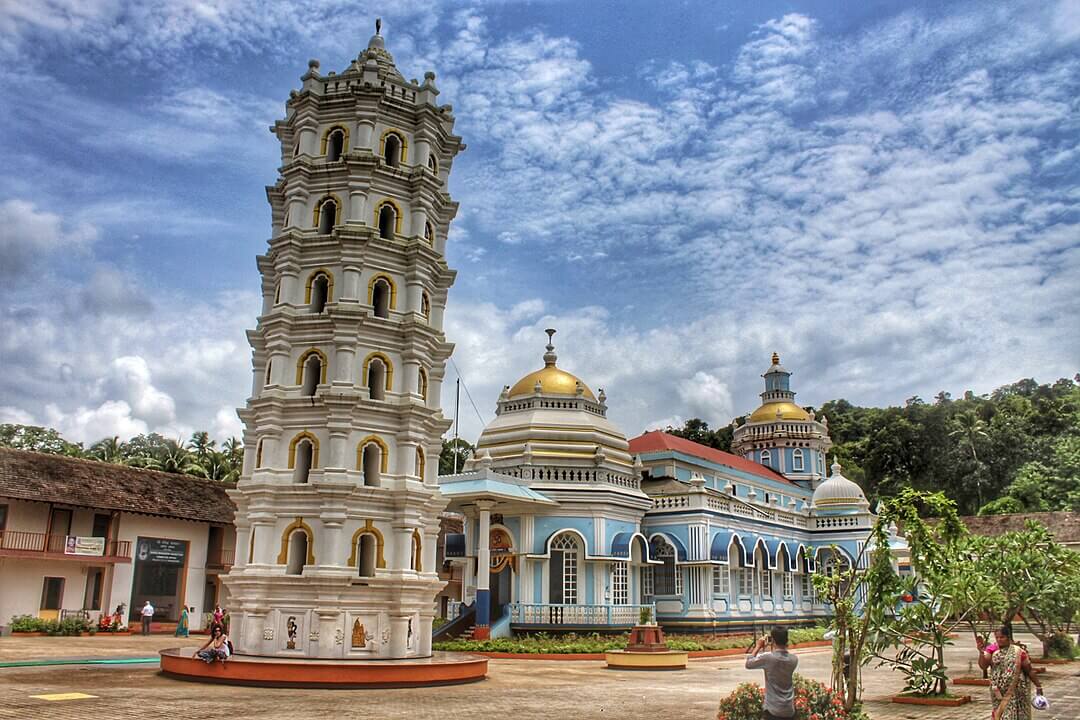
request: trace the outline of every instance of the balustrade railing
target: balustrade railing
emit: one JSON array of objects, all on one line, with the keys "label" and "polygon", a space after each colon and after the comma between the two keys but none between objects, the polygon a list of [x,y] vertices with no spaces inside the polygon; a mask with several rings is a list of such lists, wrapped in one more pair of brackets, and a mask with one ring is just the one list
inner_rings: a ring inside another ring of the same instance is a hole
[{"label": "balustrade railing", "polygon": [[654,604],[596,605],[569,604],[512,603],[510,607],[511,623],[526,625],[578,625],[601,626],[630,626],[638,623],[643,608],[649,608],[651,617],[655,617],[655,608]]},{"label": "balustrade railing", "polygon": [[682,509],[708,509],[756,519],[781,523],[803,528],[809,527],[810,521],[806,516],[776,508],[759,508],[745,501],[718,497],[701,493],[689,493],[676,495],[659,495],[653,497],[653,509],[663,510]]},{"label": "balustrade railing", "polygon": [[[66,553],[68,536],[54,534],[9,530],[1,530],[0,535],[0,552],[9,551],[20,553],[34,553],[75,559],[94,556],[81,553]],[[131,541],[106,540],[101,557],[122,558],[131,559]]]}]

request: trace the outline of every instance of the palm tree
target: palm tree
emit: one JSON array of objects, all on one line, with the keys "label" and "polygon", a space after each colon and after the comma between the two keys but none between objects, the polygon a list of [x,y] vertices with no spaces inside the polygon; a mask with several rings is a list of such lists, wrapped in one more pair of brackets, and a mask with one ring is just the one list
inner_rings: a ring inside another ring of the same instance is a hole
[{"label": "palm tree", "polygon": [[985,422],[972,410],[966,410],[955,415],[952,422],[952,429],[949,433],[949,437],[955,439],[969,449],[976,467],[976,484],[979,508],[983,505],[981,486],[981,479],[978,473],[979,460],[976,448],[976,441],[983,439],[988,439],[987,427]]},{"label": "palm tree", "polygon": [[241,440],[235,437],[231,437],[222,444],[222,449],[229,459],[234,468],[238,470],[241,468],[243,457],[243,445]]},{"label": "palm tree", "polygon": [[239,468],[233,465],[230,457],[226,452],[210,451],[203,459],[194,463],[189,471],[190,474],[220,482],[231,482],[236,480],[239,475]]},{"label": "palm tree", "polygon": [[198,431],[193,433],[186,447],[193,451],[195,456],[199,460],[203,460],[214,449],[216,442],[210,439],[209,433],[205,431]]},{"label": "palm tree", "polygon": [[158,455],[148,460],[147,466],[164,472],[181,474],[188,473],[196,463],[195,459],[180,439],[175,441],[168,440]]},{"label": "palm tree", "polygon": [[118,436],[103,439],[92,445],[88,452],[88,456],[99,461],[114,464],[125,464],[126,460],[126,452],[125,443],[121,442]]}]

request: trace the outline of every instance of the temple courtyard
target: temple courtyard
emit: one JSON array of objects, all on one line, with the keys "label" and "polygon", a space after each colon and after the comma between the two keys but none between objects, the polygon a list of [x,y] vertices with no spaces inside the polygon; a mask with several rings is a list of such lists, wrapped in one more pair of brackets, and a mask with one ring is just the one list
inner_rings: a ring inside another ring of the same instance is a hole
[{"label": "temple courtyard", "polygon": [[[491,660],[488,679],[476,684],[423,689],[339,690],[268,689],[187,683],[162,677],[154,664],[50,665],[11,668],[10,663],[74,659],[133,659],[154,657],[158,650],[178,644],[167,636],[58,638],[36,637],[0,638],[0,718],[67,720],[137,718],[296,720],[300,718],[513,718],[557,718],[564,720],[607,718],[664,718],[713,719],[719,698],[743,681],[761,681],[761,673],[743,670],[741,657],[692,660],[686,672],[622,672],[609,670],[599,661],[553,661]],[[971,694],[975,702],[958,708],[929,708],[891,704],[887,698],[902,687],[902,675],[885,668],[868,668],[865,677],[867,710],[873,719],[919,719],[962,720],[990,717],[986,687],[952,687],[953,692]],[[1041,720],[1073,720],[1080,716],[1080,664],[1050,666],[1043,680],[1053,708],[1034,717]],[[799,651],[801,673],[823,681],[829,676],[830,651],[826,648]],[[966,674],[973,655],[965,649],[950,649],[946,657],[953,675]],[[1031,645],[1034,638],[1020,638]]]}]

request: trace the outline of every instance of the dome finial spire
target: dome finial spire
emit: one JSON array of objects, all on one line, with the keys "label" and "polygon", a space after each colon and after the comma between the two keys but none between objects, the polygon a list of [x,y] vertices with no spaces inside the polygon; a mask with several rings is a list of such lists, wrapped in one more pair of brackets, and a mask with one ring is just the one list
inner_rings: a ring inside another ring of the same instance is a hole
[{"label": "dome finial spire", "polygon": [[771,359],[772,365],[779,365],[780,363],[780,358],[778,353],[773,351]]},{"label": "dome finial spire", "polygon": [[553,337],[557,330],[550,328],[544,330],[548,336],[548,343],[546,346],[546,352],[543,357],[546,366],[553,366],[556,364],[557,356],[554,351]]},{"label": "dome finial spire", "polygon": [[375,33],[377,35],[381,34],[381,27],[382,23],[381,18],[376,18],[375,25],[376,30]]}]

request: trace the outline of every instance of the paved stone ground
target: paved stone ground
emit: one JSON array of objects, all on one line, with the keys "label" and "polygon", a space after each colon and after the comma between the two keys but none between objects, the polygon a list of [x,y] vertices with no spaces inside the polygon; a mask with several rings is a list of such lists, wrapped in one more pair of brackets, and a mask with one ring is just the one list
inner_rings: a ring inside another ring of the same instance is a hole
[{"label": "paved stone ground", "polygon": [[[567,720],[598,720],[602,718],[708,720],[714,717],[718,699],[742,681],[760,681],[760,673],[743,670],[741,658],[692,661],[685,672],[620,672],[607,670],[601,662],[491,661],[487,681],[471,685],[423,689],[334,691],[243,688],[178,682],[158,675],[155,666],[71,666],[0,669],[0,719],[99,720],[168,718],[172,720],[294,720],[318,718],[379,720],[405,718],[530,720],[536,718]],[[158,649],[177,645],[171,637],[153,636],[149,638],[0,638],[0,660],[153,656]],[[971,693],[976,702],[954,709],[895,705],[887,699],[902,686],[902,676],[889,670],[870,668],[865,677],[865,700],[873,720],[985,720],[990,714],[987,688],[952,688],[957,692]],[[1043,683],[1054,706],[1050,712],[1036,713],[1036,720],[1075,720],[1080,717],[1080,666],[1052,666]],[[827,649],[800,652],[800,672],[818,679],[828,678],[830,654]],[[971,651],[950,649],[947,659],[956,674],[967,674]],[[96,698],[52,702],[36,699],[31,695],[82,692]]]}]

